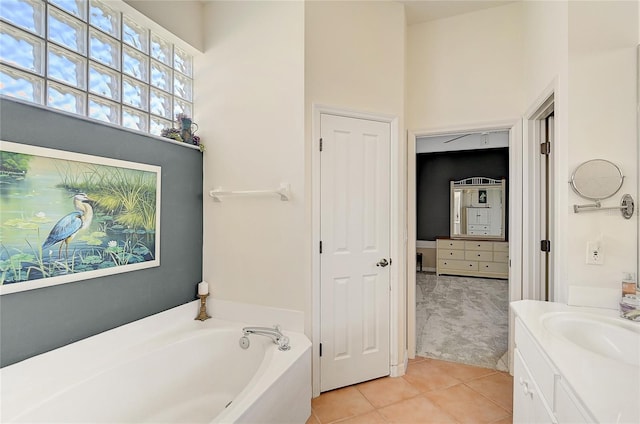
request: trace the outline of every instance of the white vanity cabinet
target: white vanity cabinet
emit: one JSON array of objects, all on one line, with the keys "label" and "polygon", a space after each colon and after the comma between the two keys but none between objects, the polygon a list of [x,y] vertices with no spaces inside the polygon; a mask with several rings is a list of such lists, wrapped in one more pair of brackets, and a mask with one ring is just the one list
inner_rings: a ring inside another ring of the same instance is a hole
[{"label": "white vanity cabinet", "polygon": [[522,300],[510,302],[510,310],[515,314],[514,385],[513,396],[514,402],[513,423],[604,423],[635,424],[640,423],[640,368],[638,350],[640,346],[640,325],[619,317],[618,309],[598,308],[532,300]]},{"label": "white vanity cabinet", "polygon": [[557,422],[548,404],[548,400],[544,398],[534,378],[524,362],[519,350],[515,348],[514,353],[514,384],[513,407],[513,422],[522,424],[557,423]]},{"label": "white vanity cabinet", "polygon": [[516,340],[516,347],[514,351],[514,402],[513,423],[557,423],[552,411],[553,397],[553,387],[555,376],[553,369],[539,349],[518,318],[516,322],[515,336]]},{"label": "white vanity cabinet", "polygon": [[572,423],[588,423],[595,422],[584,409],[563,377],[552,364],[542,349],[527,330],[520,318],[516,318],[515,332],[514,367],[513,408],[513,423],[552,423],[557,424]]},{"label": "white vanity cabinet", "polygon": [[588,413],[583,409],[570,388],[566,384],[565,379],[560,379],[556,385],[555,389],[555,414],[559,423],[584,423],[595,422],[590,419]]}]

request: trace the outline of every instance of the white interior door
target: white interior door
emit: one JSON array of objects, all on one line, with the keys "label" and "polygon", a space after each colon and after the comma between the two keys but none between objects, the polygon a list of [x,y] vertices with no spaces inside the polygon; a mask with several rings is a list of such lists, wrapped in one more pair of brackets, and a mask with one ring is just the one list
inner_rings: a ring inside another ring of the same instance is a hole
[{"label": "white interior door", "polygon": [[320,161],[321,207],[320,304],[321,324],[320,390],[325,391],[387,375],[390,369],[389,350],[390,248],[390,123],[323,114],[320,119],[322,146]]}]

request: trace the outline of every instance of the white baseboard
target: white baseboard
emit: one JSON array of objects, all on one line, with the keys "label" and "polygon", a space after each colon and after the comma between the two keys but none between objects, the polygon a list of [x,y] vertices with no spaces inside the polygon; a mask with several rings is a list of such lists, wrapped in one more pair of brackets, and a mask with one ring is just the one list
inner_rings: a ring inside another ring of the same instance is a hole
[{"label": "white baseboard", "polygon": [[416,247],[419,248],[430,248],[435,249],[436,247],[436,241],[417,240],[416,243]]},{"label": "white baseboard", "polygon": [[390,368],[390,376],[393,377],[399,377],[404,376],[406,372],[408,367],[408,351],[405,351],[404,357],[404,361],[403,363],[394,365],[392,364]]}]

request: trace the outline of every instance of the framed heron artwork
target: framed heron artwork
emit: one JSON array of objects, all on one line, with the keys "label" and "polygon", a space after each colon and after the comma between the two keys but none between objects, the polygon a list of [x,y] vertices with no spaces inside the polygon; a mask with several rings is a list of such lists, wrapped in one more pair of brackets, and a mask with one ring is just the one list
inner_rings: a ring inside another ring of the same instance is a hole
[{"label": "framed heron artwork", "polygon": [[70,152],[5,141],[0,141],[0,295],[152,267],[159,266],[161,167]]}]

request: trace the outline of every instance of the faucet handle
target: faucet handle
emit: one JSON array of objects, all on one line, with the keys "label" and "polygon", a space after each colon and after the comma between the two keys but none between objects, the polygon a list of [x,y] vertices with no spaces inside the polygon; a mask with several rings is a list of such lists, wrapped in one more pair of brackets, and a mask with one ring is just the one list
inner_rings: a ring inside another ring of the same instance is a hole
[{"label": "faucet handle", "polygon": [[291,347],[289,343],[290,343],[289,338],[286,336],[281,336],[283,337],[279,338],[277,343],[278,345],[278,349],[282,351],[285,351],[290,350]]}]

